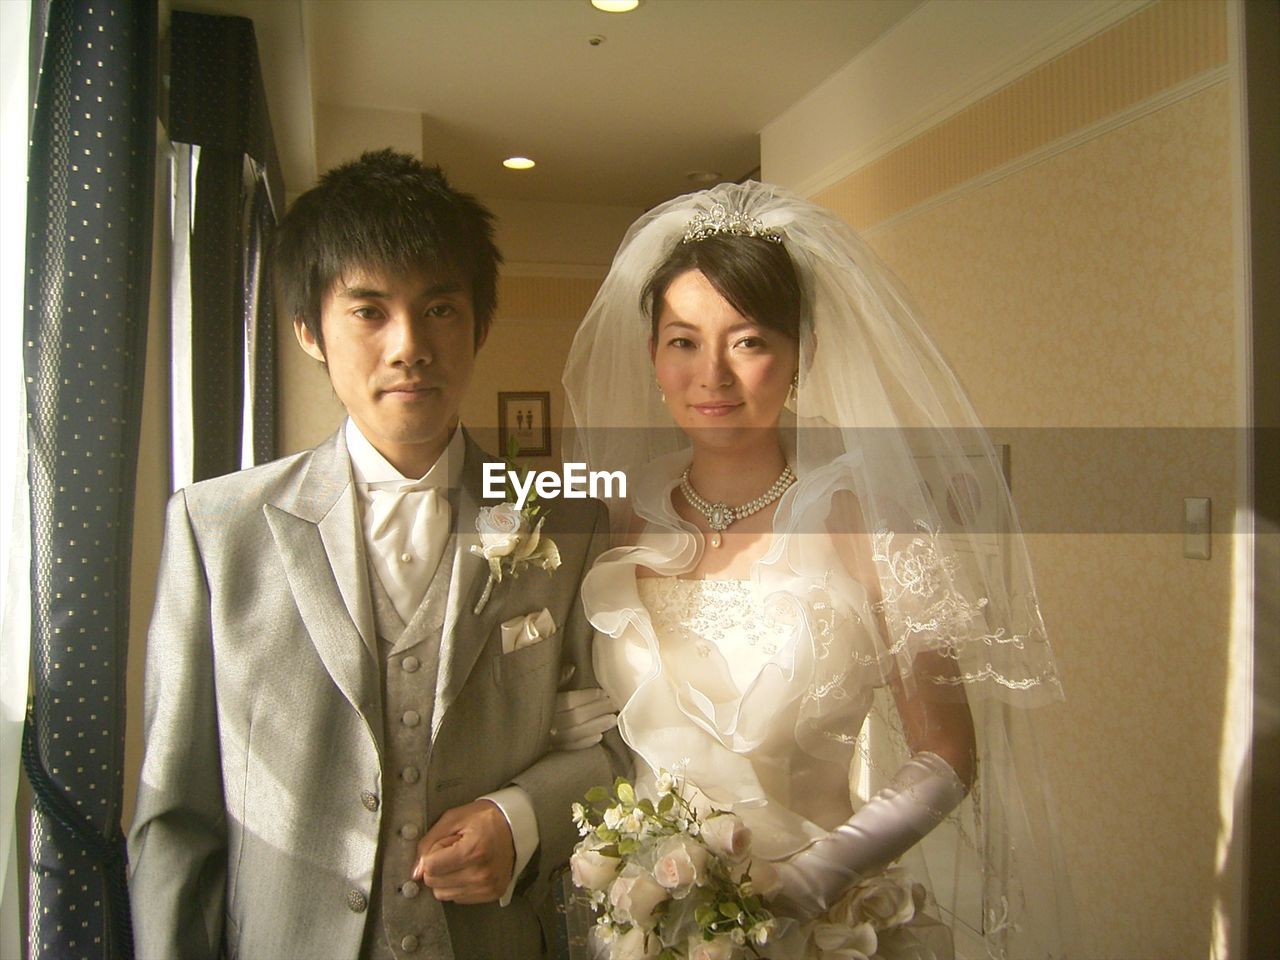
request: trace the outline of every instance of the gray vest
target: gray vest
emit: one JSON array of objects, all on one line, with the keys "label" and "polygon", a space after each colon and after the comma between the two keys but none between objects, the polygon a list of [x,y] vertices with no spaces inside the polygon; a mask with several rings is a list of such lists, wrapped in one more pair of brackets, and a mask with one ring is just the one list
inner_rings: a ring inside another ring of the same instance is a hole
[{"label": "gray vest", "polygon": [[456,541],[452,536],[447,542],[423,601],[407,626],[399,616],[371,564],[370,579],[381,666],[384,742],[381,828],[379,850],[362,953],[365,960],[454,960],[443,907],[427,889],[411,879],[419,838],[440,811],[427,810],[426,775],[431,752],[431,731],[443,625],[453,566]]}]

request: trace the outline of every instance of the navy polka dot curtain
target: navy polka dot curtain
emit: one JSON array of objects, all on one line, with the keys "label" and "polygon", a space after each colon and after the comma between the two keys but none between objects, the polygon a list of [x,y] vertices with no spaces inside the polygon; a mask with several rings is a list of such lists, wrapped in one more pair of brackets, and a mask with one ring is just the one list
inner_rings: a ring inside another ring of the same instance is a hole
[{"label": "navy polka dot curtain", "polygon": [[274,458],[274,315],[266,258],[284,190],[270,125],[252,21],[243,18],[174,11],[171,21],[170,135],[176,150],[175,179],[187,201],[174,223],[184,232],[177,245],[186,261],[175,266],[174,274],[185,287],[175,298],[174,324],[187,327],[174,340],[185,355],[175,355],[175,383],[190,383],[190,396],[175,397],[175,429],[188,429],[190,442],[176,445],[191,462],[175,464],[175,481],[180,484],[223,474]]},{"label": "navy polka dot curtain", "polygon": [[120,825],[132,516],[147,328],[155,141],[156,5],[148,0],[56,0],[42,4],[36,21],[46,28],[32,48],[40,50],[29,164],[27,276],[24,333],[32,537],[32,637],[33,707],[24,738],[24,761],[33,790],[29,945],[31,958],[129,957],[132,953],[125,882],[124,842]]}]

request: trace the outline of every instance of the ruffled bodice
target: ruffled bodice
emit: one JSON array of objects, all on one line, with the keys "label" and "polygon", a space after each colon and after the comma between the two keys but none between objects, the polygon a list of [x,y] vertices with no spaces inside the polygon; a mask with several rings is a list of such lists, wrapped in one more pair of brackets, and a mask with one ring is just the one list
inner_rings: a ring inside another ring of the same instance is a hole
[{"label": "ruffled bodice", "polygon": [[756,563],[751,580],[689,580],[677,576],[693,567],[703,548],[701,535],[676,515],[670,503],[670,482],[637,491],[636,507],[654,518],[634,546],[615,549],[602,556],[583,584],[584,604],[598,634],[593,657],[598,680],[619,706],[619,730],[642,762],[637,775],[642,782],[660,770],[676,771],[701,790],[716,807],[735,810],[753,830],[756,854],[773,860],[796,852],[850,816],[849,764],[875,689],[885,683],[885,658],[862,587],[841,574],[833,556],[816,576],[772,560]]},{"label": "ruffled bodice", "polygon": [[749,581],[730,579],[693,580],[674,577],[649,577],[638,579],[638,594],[648,611],[665,660],[674,674],[692,677],[712,703],[729,703],[740,699],[758,677],[763,669],[786,651],[792,639],[793,625],[770,619]]}]

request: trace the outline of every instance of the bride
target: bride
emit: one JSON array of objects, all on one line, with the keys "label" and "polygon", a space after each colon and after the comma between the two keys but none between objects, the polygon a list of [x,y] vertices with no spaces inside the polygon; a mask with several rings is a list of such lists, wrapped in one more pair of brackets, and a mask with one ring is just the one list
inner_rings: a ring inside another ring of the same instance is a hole
[{"label": "bride", "polygon": [[[1060,698],[1061,691],[1000,461],[953,374],[923,332],[894,280],[851,230],[831,214],[772,186],[724,185],[663,204],[633,224],[573,345],[563,378],[577,429],[574,458],[593,470],[625,470],[629,497],[611,505],[619,546],[603,555],[582,584],[584,604],[597,633],[594,661],[598,680],[619,708],[618,727],[636,757],[638,788],[652,791],[659,771],[675,771],[712,806],[737,813],[753,833],[753,856],[772,864],[771,908],[790,921],[770,957],[1063,957],[1070,902],[1052,834],[1051,812],[1026,709]],[[896,862],[928,893],[869,943],[850,911],[850,891]]]}]

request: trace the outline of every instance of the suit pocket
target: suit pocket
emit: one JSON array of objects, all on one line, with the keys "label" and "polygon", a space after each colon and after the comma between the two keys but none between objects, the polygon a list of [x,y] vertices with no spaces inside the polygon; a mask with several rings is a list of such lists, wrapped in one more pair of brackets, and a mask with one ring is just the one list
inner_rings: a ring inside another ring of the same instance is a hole
[{"label": "suit pocket", "polygon": [[508,686],[538,673],[549,669],[558,665],[561,648],[560,636],[554,635],[531,645],[526,646],[507,654],[500,654],[493,657],[493,670],[495,682],[500,686]]}]

